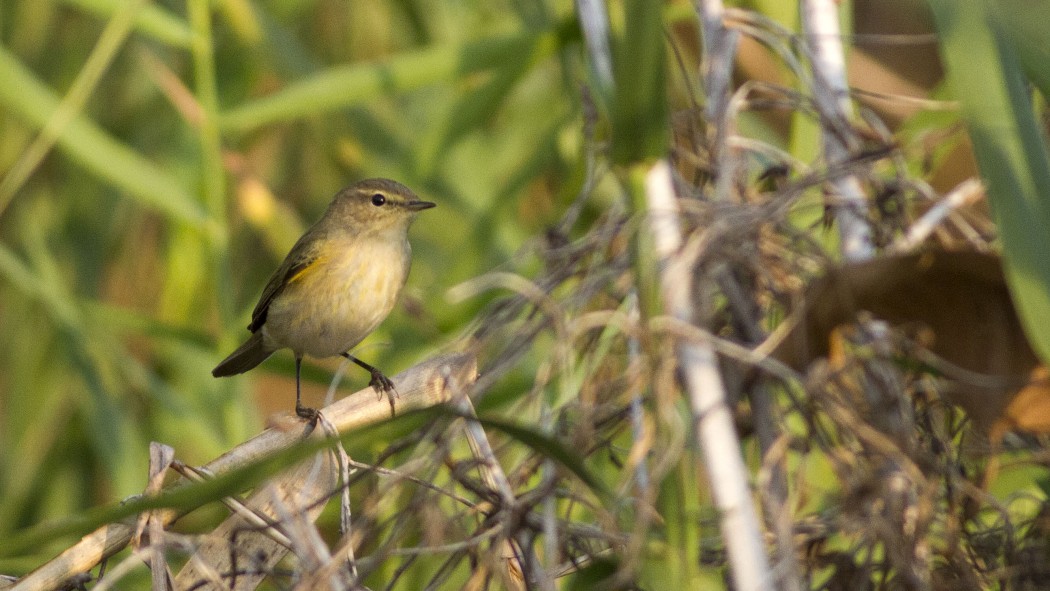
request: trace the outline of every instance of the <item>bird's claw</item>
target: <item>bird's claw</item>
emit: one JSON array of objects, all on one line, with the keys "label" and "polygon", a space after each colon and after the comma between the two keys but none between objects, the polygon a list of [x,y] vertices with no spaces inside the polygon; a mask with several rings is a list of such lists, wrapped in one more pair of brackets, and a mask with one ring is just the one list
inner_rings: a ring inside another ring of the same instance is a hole
[{"label": "bird's claw", "polygon": [[319,410],[303,406],[297,404],[295,411],[296,411],[296,415],[312,423],[316,422],[320,414]]},{"label": "bird's claw", "polygon": [[391,416],[395,416],[396,412],[395,405],[395,400],[399,395],[392,381],[388,378],[379,370],[377,369],[371,371],[371,379],[369,384],[377,393],[381,401],[383,394],[386,394],[390,405],[391,412]]},{"label": "bird's claw", "polygon": [[371,379],[369,384],[377,393],[380,397],[384,394],[393,394],[396,398],[398,394],[393,382],[380,371],[377,369],[371,372]]}]

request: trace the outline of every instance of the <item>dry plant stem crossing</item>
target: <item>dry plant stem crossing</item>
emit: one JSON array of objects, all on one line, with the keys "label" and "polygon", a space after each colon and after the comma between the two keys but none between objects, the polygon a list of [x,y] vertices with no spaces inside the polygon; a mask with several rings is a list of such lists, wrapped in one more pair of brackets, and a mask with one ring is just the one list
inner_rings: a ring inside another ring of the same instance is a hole
[{"label": "dry plant stem crossing", "polygon": [[[788,501],[789,494],[784,454],[778,451],[783,449],[785,437],[781,427],[783,420],[775,404],[775,395],[768,382],[760,380],[749,394],[756,433],[762,452],[764,472],[760,478],[759,494],[763,504],[767,526],[773,531],[776,539],[776,548],[773,572],[776,576],[777,587],[783,591],[801,591],[801,575],[795,549],[792,511]],[[744,336],[751,346],[763,342],[767,336],[762,329],[758,320],[751,315],[753,302],[747,301],[748,296],[735,281],[727,268],[721,267],[717,272],[717,281],[734,315],[743,327]]]},{"label": "dry plant stem crossing", "polygon": [[[721,514],[721,529],[728,553],[731,571],[736,589],[743,591],[772,590],[773,581],[761,531],[753,503],[739,438],[734,428],[714,350],[709,344],[680,342],[677,347],[679,366],[692,410],[697,441],[703,455],[715,503]],[[661,295],[667,312],[679,320],[692,323],[691,263],[680,255],[683,242],[678,216],[678,207],[672,183],[671,168],[666,160],[660,160],[646,173],[645,188],[655,248],[661,267]]]},{"label": "dry plant stem crossing", "polygon": [[[802,18],[814,74],[814,101],[820,114],[826,164],[829,170],[846,164],[863,148],[860,139],[850,122],[853,111],[846,75],[837,4],[834,0],[804,0]],[[873,228],[866,218],[867,202],[859,177],[854,173],[830,179],[837,197],[834,212],[841,240],[841,251],[846,262],[859,263],[873,258],[876,253],[872,238]],[[878,434],[899,443],[899,449],[906,449],[914,440],[914,418],[909,405],[900,405],[899,381],[894,367],[886,361],[879,361],[878,355],[867,364],[866,371],[873,378],[862,390],[872,408],[884,409],[875,416]],[[888,455],[881,469],[881,479],[890,484],[893,500],[887,504],[898,507],[906,505],[900,501],[911,492],[907,483],[923,481],[907,475],[910,465],[906,455]],[[924,564],[901,573],[907,584],[921,589],[930,586],[928,552],[915,547],[912,556],[904,556],[900,547],[887,545],[896,564]],[[872,348],[884,357],[892,348],[889,342],[890,329],[884,321],[866,323],[866,331],[872,338]],[[900,508],[889,511],[894,528],[902,532],[914,526]]]},{"label": "dry plant stem crossing", "polygon": [[[499,495],[504,512],[513,511],[517,501],[511,483],[499,462],[482,425],[476,418],[476,412],[469,398],[465,395],[465,391],[453,392],[452,406],[465,416],[468,443],[481,468],[482,476],[487,485]],[[528,577],[530,583],[529,588],[537,584],[540,589],[554,589],[554,583],[550,576],[541,568],[527,537],[515,540],[499,536],[496,540],[501,538],[509,564]],[[511,577],[505,577],[503,582],[512,589],[515,583]]]},{"label": "dry plant stem crossing", "polygon": [[[717,182],[714,198],[719,201],[729,198],[736,176],[735,169],[737,159],[730,145],[732,115],[730,91],[739,33],[726,26],[726,10],[721,0],[695,0],[701,18],[704,56],[703,69],[706,91],[705,117],[715,131],[709,135],[712,154],[716,160]],[[791,515],[787,501],[788,494],[785,474],[780,463],[773,462],[764,496],[768,522],[776,536],[778,585],[786,591],[798,591],[800,578],[791,527]],[[780,437],[780,429],[772,394],[767,387],[758,387],[751,395],[753,414],[763,456],[773,448]],[[761,336],[754,318],[742,317],[741,321],[750,328],[749,341],[759,341]],[[747,306],[739,306],[734,315],[745,316],[741,312]],[[720,281],[724,292],[728,293],[725,288],[727,281]],[[722,272],[728,281],[728,273]],[[736,301],[730,294],[730,302]]]},{"label": "dry plant stem crossing", "polygon": [[190,560],[174,578],[174,589],[200,588],[204,582],[217,577],[213,573],[225,573],[227,577],[221,587],[235,591],[248,591],[256,588],[291,549],[296,549],[300,572],[315,573],[330,557],[323,545],[315,542],[316,531],[303,523],[312,525],[324,507],[323,502],[338,485],[338,471],[330,451],[324,451],[271,478],[244,502],[241,510],[231,515],[205,537],[195,550]]},{"label": "dry plant stem crossing", "polygon": [[[105,559],[126,547],[134,531],[133,521],[108,524],[83,537],[79,542],[23,578],[12,587],[11,591],[46,591],[59,589],[71,578],[88,571]],[[472,355],[462,354],[439,355],[393,377],[401,396],[396,400],[399,412],[429,407],[447,402],[452,394],[468,387],[477,377],[477,361]],[[315,429],[308,423],[298,421],[290,427],[269,429],[202,467],[205,472],[220,474],[247,465],[279,450],[287,448],[310,436]],[[340,433],[388,419],[390,411],[387,401],[376,398],[370,386],[332,404],[321,411]],[[163,523],[170,524],[181,515],[175,511],[162,512]]]},{"label": "dry plant stem crossing", "polygon": [[[838,18],[837,5],[834,0],[806,0],[803,5],[803,23],[810,50],[814,74],[814,100],[820,113],[826,165],[830,169],[845,165],[860,148],[860,141],[850,122],[853,110],[845,70],[845,61]],[[876,253],[872,238],[873,229],[863,213],[867,210],[867,200],[858,178],[854,173],[835,177],[830,180],[838,199],[834,212],[839,231],[843,258],[848,262],[862,262],[873,258]],[[873,334],[880,335],[875,341],[884,340],[889,333],[888,326],[879,320],[868,325]],[[899,420],[893,421],[894,414],[889,413],[886,425],[904,435],[909,428]],[[877,389],[865,389],[873,405],[885,404]],[[893,369],[881,365],[875,370],[887,375]]]},{"label": "dry plant stem crossing", "polygon": [[955,211],[974,203],[982,196],[984,187],[980,180],[975,178],[971,178],[962,182],[953,189],[910,226],[905,234],[893,244],[892,250],[896,252],[908,252],[918,247]]}]

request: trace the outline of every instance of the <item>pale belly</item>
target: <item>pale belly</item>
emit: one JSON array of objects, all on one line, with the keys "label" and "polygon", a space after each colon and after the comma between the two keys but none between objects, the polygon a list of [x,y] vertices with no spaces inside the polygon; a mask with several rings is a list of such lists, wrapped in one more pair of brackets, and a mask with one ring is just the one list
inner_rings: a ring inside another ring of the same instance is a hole
[{"label": "pale belly", "polygon": [[267,345],[276,348],[287,347],[297,354],[320,358],[336,356],[349,351],[375,329],[391,311],[407,278],[408,256],[400,257],[393,248],[373,248],[371,252],[356,252],[319,265],[317,269],[305,274],[302,279],[291,284],[271,303],[262,331]]}]

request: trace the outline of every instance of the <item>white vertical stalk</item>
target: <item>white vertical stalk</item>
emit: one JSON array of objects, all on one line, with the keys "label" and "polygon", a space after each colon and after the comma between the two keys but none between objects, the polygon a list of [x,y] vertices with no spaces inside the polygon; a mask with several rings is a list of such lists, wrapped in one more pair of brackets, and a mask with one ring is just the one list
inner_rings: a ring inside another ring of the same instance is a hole
[{"label": "white vertical stalk", "polygon": [[727,29],[724,24],[725,9],[721,0],[696,0],[695,4],[700,15],[702,27],[703,71],[707,102],[705,108],[707,120],[721,128],[727,109],[737,38],[736,33]]},{"label": "white vertical stalk", "polygon": [[612,58],[609,43],[609,26],[605,3],[598,0],[576,0],[577,10],[587,49],[593,65],[595,75],[602,92],[608,92],[613,86],[613,77]]},{"label": "white vertical stalk", "polygon": [[[721,528],[736,589],[743,591],[772,590],[772,576],[752,497],[739,439],[734,427],[715,353],[709,344],[680,341],[677,347],[678,363],[692,411],[697,441],[703,456],[715,503],[721,517]],[[688,323],[693,323],[692,262],[679,254],[683,243],[677,203],[672,182],[671,169],[666,160],[661,160],[648,171],[645,181],[645,190],[656,253],[660,261],[661,292],[666,312],[678,319]]]},{"label": "white vertical stalk", "polygon": [[[702,23],[703,62],[703,76],[706,94],[705,117],[713,132],[708,134],[716,177],[714,199],[724,200],[731,197],[740,159],[730,147],[733,120],[731,107],[732,75],[738,39],[737,31],[727,28],[725,22],[725,8],[722,0],[695,0],[694,4]],[[791,514],[787,504],[787,487],[783,469],[778,466],[771,471],[770,483],[766,490],[767,523],[776,534],[776,568],[779,586],[785,591],[798,591],[800,579],[791,527]],[[750,394],[760,444],[764,455],[772,448],[779,435],[779,421],[771,393],[766,387],[757,387]],[[750,341],[757,334],[748,336]]]},{"label": "white vertical stalk", "polygon": [[[629,415],[632,432],[632,438],[635,444],[647,440],[644,418],[643,400],[640,392],[635,391],[630,398]],[[640,499],[650,494],[650,484],[649,471],[644,454],[638,461],[635,471],[635,485]],[[627,296],[627,313],[630,324],[636,326],[640,323],[640,314],[637,291],[632,289]],[[628,340],[628,367],[633,368],[639,364],[642,354],[641,345],[638,338],[633,335]],[[632,369],[632,373],[636,371]]]},{"label": "white vertical stalk", "polygon": [[[846,75],[844,55],[836,0],[803,0],[802,23],[810,51],[814,77],[814,96],[821,119],[825,157],[829,169],[833,171],[851,158],[849,139],[855,136],[849,124],[853,111]],[[875,253],[870,225],[864,214],[867,202],[860,180],[854,174],[837,174],[833,173],[830,183],[837,197],[833,210],[839,231],[843,256],[846,261],[855,262],[872,258]]]},{"label": "white vertical stalk", "polygon": [[705,87],[705,117],[709,130],[708,135],[713,166],[716,173],[714,199],[723,200],[730,198],[734,180],[737,175],[737,161],[729,147],[728,137],[733,123],[729,116],[730,91],[738,37],[737,32],[727,29],[724,23],[725,9],[722,0],[696,0],[695,5],[701,19],[702,31],[702,76]]}]

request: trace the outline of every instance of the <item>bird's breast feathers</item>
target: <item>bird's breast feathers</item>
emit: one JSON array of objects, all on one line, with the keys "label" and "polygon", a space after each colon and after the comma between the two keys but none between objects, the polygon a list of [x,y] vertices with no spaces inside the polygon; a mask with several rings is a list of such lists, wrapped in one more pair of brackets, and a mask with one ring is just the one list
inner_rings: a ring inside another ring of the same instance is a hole
[{"label": "bird's breast feathers", "polygon": [[333,240],[312,263],[288,279],[285,287],[272,303],[263,330],[268,341],[275,345],[291,348],[295,353],[318,357],[331,357],[350,350],[376,328],[391,311],[407,278],[410,255],[408,241]]}]

